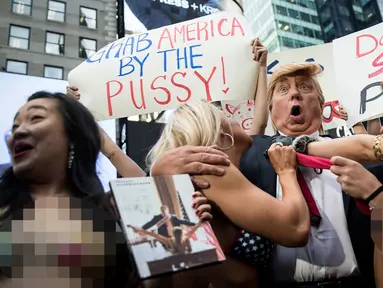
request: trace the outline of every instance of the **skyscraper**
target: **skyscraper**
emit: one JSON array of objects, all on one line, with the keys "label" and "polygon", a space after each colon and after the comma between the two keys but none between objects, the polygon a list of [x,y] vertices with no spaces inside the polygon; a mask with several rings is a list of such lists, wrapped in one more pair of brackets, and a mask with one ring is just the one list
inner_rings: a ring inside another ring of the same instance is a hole
[{"label": "skyscraper", "polygon": [[381,22],[382,22],[382,16],[381,11],[383,11],[383,4],[381,0],[378,6],[378,0],[315,0],[319,17],[319,21],[321,26],[325,43],[330,42],[335,39],[349,34],[372,26]]},{"label": "skyscraper", "polygon": [[57,79],[66,79],[69,72],[93,53],[107,44],[116,40],[116,2],[112,0],[80,0],[76,1],[54,0],[2,0],[0,4],[0,67],[6,72]]},{"label": "skyscraper", "polygon": [[245,15],[252,25],[254,36],[259,37],[262,43],[268,47],[269,52],[278,51],[294,48],[299,48],[323,43],[321,27],[319,21],[314,0],[292,0],[288,1],[276,0],[244,0],[244,5]]}]

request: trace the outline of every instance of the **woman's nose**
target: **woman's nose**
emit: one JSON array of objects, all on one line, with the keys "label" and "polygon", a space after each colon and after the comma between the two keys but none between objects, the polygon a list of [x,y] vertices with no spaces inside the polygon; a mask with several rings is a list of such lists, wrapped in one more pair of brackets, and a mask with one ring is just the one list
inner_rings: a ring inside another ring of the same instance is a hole
[{"label": "woman's nose", "polygon": [[23,124],[21,125],[14,130],[12,135],[14,139],[20,139],[25,137],[29,134],[28,131],[27,127]]}]

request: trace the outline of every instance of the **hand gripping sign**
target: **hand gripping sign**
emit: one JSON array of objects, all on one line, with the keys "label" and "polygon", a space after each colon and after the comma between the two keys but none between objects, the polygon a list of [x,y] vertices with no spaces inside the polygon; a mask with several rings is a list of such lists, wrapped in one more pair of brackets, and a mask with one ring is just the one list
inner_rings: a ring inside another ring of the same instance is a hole
[{"label": "hand gripping sign", "polygon": [[113,119],[176,108],[182,103],[200,99],[210,101],[233,100],[246,100],[252,98],[257,85],[258,73],[258,64],[252,60],[252,52],[251,48],[252,32],[249,24],[243,16],[236,14],[232,15],[226,12],[221,12],[212,15],[130,36],[120,39],[106,46],[90,57],[69,73],[69,83],[78,87],[81,94],[81,102],[93,113],[97,120]]}]

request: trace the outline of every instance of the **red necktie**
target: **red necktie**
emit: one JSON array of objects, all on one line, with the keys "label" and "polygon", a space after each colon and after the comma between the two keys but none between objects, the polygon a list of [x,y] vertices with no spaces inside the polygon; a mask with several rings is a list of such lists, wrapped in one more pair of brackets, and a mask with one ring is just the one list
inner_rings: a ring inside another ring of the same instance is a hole
[{"label": "red necktie", "polygon": [[[309,207],[311,219],[311,224],[315,226],[319,226],[321,218],[319,211],[317,207],[314,199],[304,178],[300,171],[299,171],[297,175],[298,182],[302,191],[302,193]],[[333,165],[329,159],[318,157],[297,153],[298,164],[309,168],[320,169],[324,169],[328,170]],[[371,211],[366,203],[360,200],[356,199],[356,203],[358,208],[363,214],[370,215]]]}]

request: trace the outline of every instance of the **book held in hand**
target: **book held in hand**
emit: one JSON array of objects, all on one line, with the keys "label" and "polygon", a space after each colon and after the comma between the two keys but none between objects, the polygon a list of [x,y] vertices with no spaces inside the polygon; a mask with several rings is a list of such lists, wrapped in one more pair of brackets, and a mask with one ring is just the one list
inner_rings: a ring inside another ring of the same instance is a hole
[{"label": "book held in hand", "polygon": [[141,279],[157,276],[165,273],[169,273],[215,263],[225,260],[225,256],[209,223],[200,221],[192,207],[194,188],[188,175],[175,175],[171,176],[131,178],[122,178],[111,181],[110,185],[121,219],[121,224],[132,253]]}]

